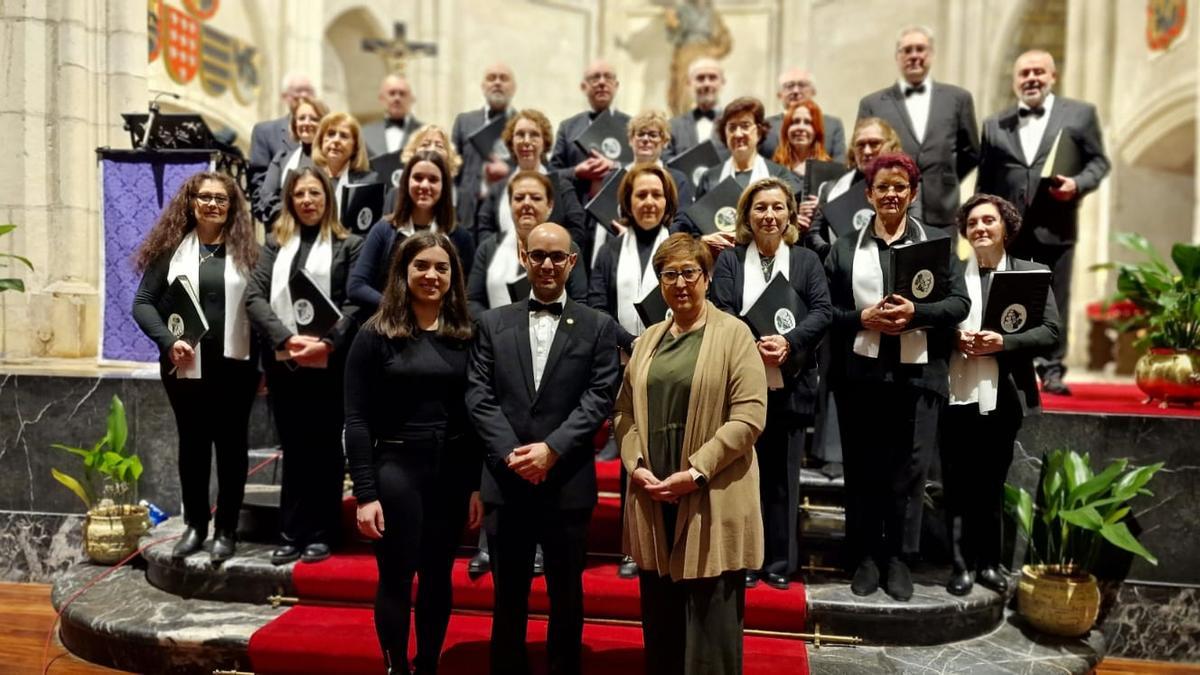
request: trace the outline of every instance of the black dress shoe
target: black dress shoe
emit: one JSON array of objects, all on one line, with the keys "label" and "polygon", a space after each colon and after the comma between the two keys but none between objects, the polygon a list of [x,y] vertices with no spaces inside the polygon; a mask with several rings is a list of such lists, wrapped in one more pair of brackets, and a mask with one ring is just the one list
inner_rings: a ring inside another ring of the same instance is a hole
[{"label": "black dress shoe", "polygon": [[172,558],[181,559],[201,550],[203,543],[206,539],[207,527],[202,529],[189,526],[172,550]]},{"label": "black dress shoe", "polygon": [[872,558],[868,557],[862,560],[858,566],[852,580],[851,589],[854,594],[860,596],[867,596],[873,594],[878,590],[880,577],[878,567]]},{"label": "black dress shoe", "polygon": [[753,588],[758,585],[759,577],[759,573],[755,570],[746,570],[745,575],[745,584],[746,588]]},{"label": "black dress shoe", "polygon": [[789,587],[789,579],[787,576],[780,574],[769,572],[762,577],[768,585],[779,590],[787,590]]},{"label": "black dress shoe", "polygon": [[956,596],[964,596],[970,593],[973,588],[974,582],[971,572],[964,569],[956,568],[952,573],[946,585],[947,592]]},{"label": "black dress shoe", "polygon": [[978,574],[978,581],[981,585],[1002,595],[1007,593],[1009,586],[1007,578],[998,568],[989,566],[980,570]]},{"label": "black dress shoe", "polygon": [[301,562],[308,563],[315,563],[326,559],[330,557],[331,553],[330,547],[326,544],[317,542],[306,545],[300,557]]},{"label": "black dress shoe", "polygon": [[822,474],[831,479],[836,479],[844,477],[844,465],[840,462],[826,462],[821,468],[820,470]]},{"label": "black dress shoe", "polygon": [[887,574],[885,589],[888,595],[898,601],[909,601],[913,594],[913,587],[910,570],[905,562],[898,558],[891,558],[888,563]]},{"label": "black dress shoe", "polygon": [[488,551],[480,549],[477,553],[471,560],[468,565],[468,573],[471,575],[481,575],[490,572],[490,556]]},{"label": "black dress shoe", "polygon": [[211,559],[213,563],[218,564],[222,563],[232,557],[236,552],[236,535],[232,532],[225,532],[218,530],[215,534],[211,554]]},{"label": "black dress shoe", "polygon": [[290,563],[299,559],[301,555],[300,549],[296,546],[289,544],[282,544],[271,552],[271,563],[275,565],[280,565]]},{"label": "black dress shoe", "polygon": [[625,556],[620,563],[618,570],[618,577],[626,579],[632,579],[638,577],[639,569],[636,563],[631,556]]},{"label": "black dress shoe", "polygon": [[1046,392],[1057,395],[1070,396],[1072,392],[1062,380],[1060,375],[1055,374],[1045,376],[1042,382],[1042,389]]},{"label": "black dress shoe", "polygon": [[545,571],[544,558],[540,544],[536,549],[534,560],[532,566],[532,574],[535,576],[543,575]]}]

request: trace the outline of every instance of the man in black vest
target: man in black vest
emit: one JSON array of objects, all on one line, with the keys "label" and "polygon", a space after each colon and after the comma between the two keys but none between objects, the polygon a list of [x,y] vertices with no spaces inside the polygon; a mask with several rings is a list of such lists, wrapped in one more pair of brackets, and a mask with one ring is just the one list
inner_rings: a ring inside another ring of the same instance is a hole
[{"label": "man in black vest", "polygon": [[460,113],[456,116],[452,129],[451,140],[464,162],[455,178],[458,198],[456,209],[459,226],[473,231],[478,202],[485,196],[489,184],[504,179],[512,168],[507,161],[507,151],[500,143],[498,150],[503,151],[503,156],[495,152],[483,156],[471,141],[471,136],[498,117],[503,117],[506,121],[512,114],[511,102],[517,86],[512,70],[505,63],[495,63],[485,70],[481,86],[485,102],[484,107]]},{"label": "man in black vest", "polygon": [[532,563],[537,542],[543,547],[550,606],[547,644],[550,674],[580,673],[583,623],[582,574],[585,566],[588,523],[597,498],[593,437],[611,411],[620,375],[614,325],[608,316],[569,299],[565,291],[566,280],[577,261],[568,231],[555,223],[545,223],[532,230],[520,255],[532,287],[530,298],[485,312],[479,317],[477,338],[472,355],[466,399],[473,421],[486,449],[481,489],[495,585],[491,648],[491,673],[529,673],[526,630]]}]

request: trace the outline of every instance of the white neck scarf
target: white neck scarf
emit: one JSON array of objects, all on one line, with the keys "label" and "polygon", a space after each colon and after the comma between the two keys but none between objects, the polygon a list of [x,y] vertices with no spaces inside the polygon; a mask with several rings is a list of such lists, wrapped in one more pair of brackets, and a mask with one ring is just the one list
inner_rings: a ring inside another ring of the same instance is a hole
[{"label": "white neck scarf", "polygon": [[486,271],[486,286],[489,308],[501,307],[512,303],[508,288],[508,284],[516,281],[525,275],[519,268],[519,262],[516,230],[500,233],[500,239]]},{"label": "white neck scarf", "polygon": [[[757,181],[769,177],[769,171],[765,160],[761,155],[755,154],[751,166],[751,174],[750,179],[747,185],[751,185]],[[735,164],[732,156],[724,163],[718,182],[719,183],[735,173]]]},{"label": "white neck scarf", "polygon": [[[634,305],[642,300],[652,289],[657,288],[659,284],[652,265],[648,264],[642,270],[637,244],[637,237],[632,229],[621,235],[620,251],[616,269],[616,294],[617,316],[619,324],[632,335],[640,335],[646,328],[639,317]],[[653,245],[653,251],[668,237],[668,227],[660,226]],[[631,228],[638,227],[635,223]]]},{"label": "white neck scarf", "polygon": [[[743,272],[742,303],[741,315],[745,316],[765,291],[769,281],[764,279],[762,272],[761,255],[755,241],[751,240],[747,250]],[[779,274],[790,281],[790,246],[781,241],[776,252],[772,269],[771,280]],[[769,389],[781,389],[784,385],[780,368],[775,366],[766,367],[766,374]]]},{"label": "white neck scarf", "polygon": [[[289,286],[292,262],[300,247],[300,235],[297,231],[279,250],[272,269],[270,293],[270,305],[279,320],[293,333],[297,333],[297,328]],[[317,237],[304,264],[304,268],[327,296],[331,297],[332,234],[326,233]]]},{"label": "white neck scarf", "polygon": [[852,169],[836,180],[831,186],[826,196],[826,203],[831,202],[847,192],[854,181],[856,171]]},{"label": "white neck scarf", "polygon": [[[500,194],[497,212],[499,231],[503,233],[511,232],[515,230],[515,222],[512,214],[510,202],[507,189],[512,177],[516,172],[515,170],[504,182],[504,186]],[[549,172],[543,164],[539,164],[537,171],[545,176]],[[555,195],[548,195],[552,200]]]},{"label": "white neck scarf", "polygon": [[[225,301],[223,355],[229,359],[247,360],[249,356],[250,327],[245,309],[244,297],[247,283],[227,249],[224,270],[224,297]],[[170,284],[179,276],[186,277],[199,294],[199,239],[194,229],[186,235],[176,249],[169,263],[167,280]],[[181,379],[197,379],[201,377],[201,349],[197,346],[194,359],[189,366],[176,368],[175,375]]]},{"label": "white neck scarf", "polygon": [[299,167],[300,161],[303,154],[303,145],[298,145],[291,154],[280,175],[280,189],[283,188],[289,172],[295,170]]},{"label": "white neck scarf", "polygon": [[[868,238],[868,232],[875,230],[873,222],[860,229],[853,261],[852,286],[856,309],[861,310],[874,306],[883,298],[884,282],[880,260],[881,252],[873,240]],[[924,364],[928,362],[927,332],[923,329],[913,329],[900,334],[900,362],[907,364]],[[878,358],[881,338],[881,332],[863,329],[856,333],[852,352],[868,358]],[[908,219],[906,226],[912,228],[919,241],[924,241],[926,236],[922,226],[913,219]]]},{"label": "white neck scarf", "polygon": [[[981,415],[996,409],[999,377],[998,360],[993,356],[987,356],[970,358],[955,348],[951,353],[949,367],[949,404],[956,405],[978,403]],[[961,330],[980,331],[985,299],[982,294],[981,277],[977,258],[973,254],[968,257],[964,276],[971,303],[968,315],[958,326]],[[997,272],[1007,270],[1007,256],[1004,255],[996,268]]]}]

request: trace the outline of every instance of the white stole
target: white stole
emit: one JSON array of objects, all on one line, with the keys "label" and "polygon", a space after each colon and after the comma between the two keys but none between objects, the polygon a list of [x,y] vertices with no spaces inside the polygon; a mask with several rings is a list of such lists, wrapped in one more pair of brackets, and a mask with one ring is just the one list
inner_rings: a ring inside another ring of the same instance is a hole
[{"label": "white stole", "polygon": [[[272,270],[270,293],[270,305],[276,316],[293,334],[298,333],[289,286],[292,262],[300,247],[300,235],[297,231],[278,251]],[[331,295],[332,233],[325,233],[317,237],[304,264],[304,268],[327,297]]]},{"label": "white stole", "polygon": [[[860,229],[853,259],[852,286],[856,309],[860,311],[876,305],[884,296],[883,289],[884,283],[880,259],[880,250],[874,242],[866,239],[868,230],[873,230],[874,224],[869,224]],[[927,333],[925,329],[914,329],[900,333],[900,362],[907,364],[924,364],[928,362],[928,350]],[[880,331],[862,329],[856,333],[852,352],[868,358],[878,358],[881,338]],[[926,236],[922,226],[913,219],[908,219],[905,227],[913,227],[920,241],[924,241]],[[864,241],[871,245],[864,247]]]},{"label": "white stole", "polygon": [[283,189],[287,177],[289,172],[295,170],[299,167],[300,161],[303,154],[303,145],[298,145],[289,157],[282,170],[280,176],[280,189]]},{"label": "white stole", "polygon": [[486,270],[486,288],[489,308],[501,307],[512,303],[509,291],[508,284],[514,282],[523,276],[519,269],[519,260],[517,244],[517,234],[515,229],[507,232],[502,232],[497,235],[499,239],[495,250]]},{"label": "white stole", "polygon": [[831,202],[847,192],[854,181],[854,177],[856,173],[855,169],[851,169],[833,182],[826,196],[826,203]]},{"label": "white stole", "polygon": [[336,209],[335,213],[338,219],[341,220],[342,208],[342,202],[344,189],[349,186],[349,176],[350,170],[348,166],[337,180],[334,183],[334,190]]},{"label": "white stole", "polygon": [[[951,353],[949,367],[949,404],[956,405],[978,403],[981,414],[986,414],[997,407],[999,372],[998,361],[994,356],[970,357],[955,348]],[[972,252],[967,261],[964,277],[971,302],[968,316],[958,324],[958,328],[971,331],[980,331],[984,304],[980,271],[976,256]],[[1007,256],[1005,255],[997,266],[996,271],[1007,270]]]},{"label": "white stole", "polygon": [[[770,280],[763,279],[761,257],[756,242],[752,240],[748,245],[743,272],[742,303],[741,315],[745,317],[765,290]],[[781,242],[775,256],[772,270],[771,279],[779,275],[790,281],[790,246],[785,242]],[[774,366],[766,367],[768,389],[782,389],[784,385],[780,368]]]},{"label": "white stole", "polygon": [[[247,282],[227,250],[223,275],[225,307],[223,345],[223,355],[229,359],[248,360],[249,355],[250,328],[245,308],[244,298]],[[200,289],[199,268],[199,238],[193,229],[183,239],[174,252],[170,261],[167,276],[168,285],[179,276],[187,277],[198,294]],[[197,344],[193,361],[188,366],[175,368],[175,377],[182,379],[197,379],[201,378],[201,350]]]},{"label": "white stole", "polygon": [[[507,189],[512,177],[517,172],[513,172],[505,181],[499,197],[499,202],[497,210],[497,214],[499,231],[505,233],[515,231],[515,222],[512,214],[510,201]],[[549,172],[543,164],[539,164],[537,171],[545,176]],[[548,198],[553,200],[556,195],[550,194]],[[511,304],[507,302],[503,304]]]},{"label": "white stole", "polygon": [[[617,314],[619,324],[631,334],[637,336],[644,332],[646,326],[642,323],[634,305],[639,302],[652,290],[660,286],[652,265],[648,264],[642,270],[637,245],[637,236],[631,229],[639,226],[635,224],[621,236],[620,246],[615,275]],[[668,227],[660,225],[652,250],[656,250],[668,236]]]},{"label": "white stole", "polygon": [[[755,182],[769,177],[769,171],[765,160],[761,155],[755,154],[753,160],[751,167],[751,175],[747,186],[751,185]],[[731,157],[723,164],[718,183],[718,184],[735,173],[733,156]]]}]

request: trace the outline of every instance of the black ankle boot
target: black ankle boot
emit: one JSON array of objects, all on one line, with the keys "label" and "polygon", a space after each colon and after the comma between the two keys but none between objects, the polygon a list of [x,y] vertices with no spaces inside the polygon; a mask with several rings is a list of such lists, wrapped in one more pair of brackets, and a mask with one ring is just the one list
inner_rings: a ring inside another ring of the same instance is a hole
[{"label": "black ankle boot", "polygon": [[201,528],[189,526],[172,550],[172,557],[176,559],[181,559],[201,550],[203,543],[206,539],[207,527]]}]

